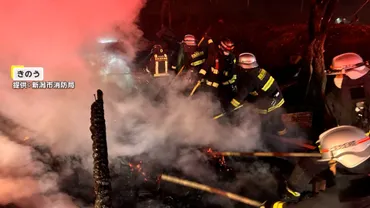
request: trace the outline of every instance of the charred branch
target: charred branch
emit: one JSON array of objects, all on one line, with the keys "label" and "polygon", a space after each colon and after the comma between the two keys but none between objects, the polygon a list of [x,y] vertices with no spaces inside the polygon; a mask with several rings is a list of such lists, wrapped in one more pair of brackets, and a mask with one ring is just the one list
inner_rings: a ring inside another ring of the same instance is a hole
[{"label": "charred branch", "polygon": [[104,110],[103,93],[100,89],[97,92],[97,98],[91,106],[91,117],[90,119],[91,123],[90,130],[92,134],[93,146],[93,154],[94,164],[93,175],[94,179],[95,203],[94,208],[112,208],[111,191],[112,193],[110,174],[109,170],[107,145],[106,136],[106,128],[104,114]]}]

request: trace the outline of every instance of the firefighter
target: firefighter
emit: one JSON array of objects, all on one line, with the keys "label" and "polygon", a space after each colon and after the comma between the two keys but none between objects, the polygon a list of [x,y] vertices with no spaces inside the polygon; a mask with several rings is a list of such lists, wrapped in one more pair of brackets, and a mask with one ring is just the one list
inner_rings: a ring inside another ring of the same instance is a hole
[{"label": "firefighter", "polygon": [[364,61],[361,56],[355,53],[344,53],[333,58],[331,69],[327,74],[336,74],[336,78],[334,78],[334,83],[340,90],[337,102],[337,106],[341,106],[341,108],[332,108],[332,112],[338,123],[338,125],[353,125],[363,129],[364,131],[369,132],[369,128],[368,119],[370,99],[370,74],[369,63]]},{"label": "firefighter", "polygon": [[196,91],[201,91],[211,93],[211,94],[213,98],[217,98],[218,96],[219,89],[221,78],[222,75],[220,71],[220,67],[219,58],[217,52],[217,48],[214,42],[209,36],[204,39],[206,43],[202,44],[201,45],[201,49],[202,47],[206,58],[198,73],[198,81],[190,94],[191,97]]},{"label": "firefighter", "polygon": [[[370,171],[370,139],[363,130],[352,126],[340,126],[328,130],[319,136],[320,150],[322,157],[318,162],[322,163],[328,168],[329,168],[336,181],[336,187],[332,187],[315,197],[310,199],[303,200],[299,193],[295,193],[300,199],[293,203],[281,201],[269,203],[269,201],[260,207],[278,207],[282,208],[297,207],[315,207],[319,208],[334,207],[346,207],[351,208],[366,207],[370,207],[370,189],[368,185],[370,181],[369,173]],[[325,200],[325,197],[330,197],[332,200]],[[317,164],[310,168],[313,169],[317,168]]]},{"label": "firefighter", "polygon": [[218,46],[219,50],[218,57],[219,55],[219,65],[222,74],[220,80],[221,78],[221,83],[220,87],[219,92],[220,99],[223,107],[226,108],[228,104],[231,100],[236,94],[237,87],[236,86],[236,81],[237,77],[236,70],[236,58],[234,54],[233,55],[234,44],[229,38],[225,38],[220,41],[220,42]]},{"label": "firefighter", "polygon": [[[335,75],[333,88],[326,96],[326,106],[329,113],[334,119],[336,125],[352,125],[360,128],[367,132],[369,131],[368,117],[369,111],[368,107],[370,98],[370,87],[369,83],[370,79],[369,68],[365,65],[367,65],[359,55],[354,53],[344,53],[333,58],[331,68],[327,73],[329,75]],[[296,185],[299,184],[303,184],[307,185],[314,175],[318,174],[323,170],[318,168],[312,169],[314,163],[313,159],[306,158],[302,158],[294,169],[288,182],[293,188],[291,188],[301,193],[304,189],[304,185]],[[288,193],[287,193],[287,198],[296,198]]]},{"label": "firefighter", "polygon": [[164,51],[161,45],[154,45],[151,51],[151,57],[149,61],[149,63],[147,67],[147,71],[155,78],[161,77],[165,77],[169,76],[169,62],[167,54]]},{"label": "firefighter", "polygon": [[[370,79],[369,68],[365,65],[367,65],[359,55],[354,53],[344,53],[333,58],[331,68],[327,73],[329,75],[335,75],[333,88],[326,96],[326,106],[329,113],[334,119],[336,125],[352,125],[360,128],[367,132],[369,131],[368,116],[368,107],[370,95],[370,87],[369,83]],[[314,176],[320,173],[323,170],[319,168],[311,168],[315,163],[313,159],[307,158],[302,158],[295,167],[288,181],[289,188],[298,192],[303,192],[310,181]],[[297,199],[298,195],[287,192],[284,198],[291,200]]]},{"label": "firefighter", "polygon": [[231,101],[228,108],[228,111],[240,107],[250,94],[254,98],[246,100],[255,104],[258,109],[256,109],[262,118],[263,130],[264,132],[282,136],[286,134],[287,131],[281,117],[283,112],[282,107],[285,101],[276,81],[269,73],[258,65],[256,58],[252,53],[243,53],[239,55],[238,64],[240,66],[240,70],[238,73],[237,94]]},{"label": "firefighter", "polygon": [[184,39],[181,44],[177,60],[177,64],[174,68],[177,74],[178,73],[185,74],[185,78],[188,79],[192,79],[196,80],[196,78],[197,74],[200,69],[200,68],[205,61],[205,52],[199,49],[198,45],[197,47],[195,36],[190,34],[184,35]]},{"label": "firefighter", "polygon": [[343,74],[338,74],[332,79],[334,80],[328,79],[328,83],[329,83],[326,88],[328,93],[326,94],[325,99],[325,106],[328,113],[328,118],[329,122],[326,121],[326,127],[334,127],[339,125],[340,123],[339,116],[340,118],[340,112],[343,112],[344,106],[342,102],[341,101],[341,87],[343,78]]}]

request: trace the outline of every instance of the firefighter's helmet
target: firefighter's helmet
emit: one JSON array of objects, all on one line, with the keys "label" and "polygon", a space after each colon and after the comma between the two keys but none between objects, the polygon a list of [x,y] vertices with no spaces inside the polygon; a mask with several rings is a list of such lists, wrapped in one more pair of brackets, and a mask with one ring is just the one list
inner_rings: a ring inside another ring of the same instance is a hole
[{"label": "firefighter's helmet", "polygon": [[320,143],[320,151],[322,155],[322,159],[318,160],[323,162],[327,161],[328,162],[332,160],[336,161],[348,168],[353,168],[359,165],[365,161],[370,157],[370,138],[366,136],[366,133],[362,130],[356,127],[350,126],[340,126],[328,130],[320,135],[319,138],[318,143]]},{"label": "firefighter's helmet", "polygon": [[239,55],[238,64],[241,68],[246,69],[250,69],[255,68],[259,66],[256,60],[256,57],[251,53],[247,53],[247,52]]},{"label": "firefighter's helmet", "polygon": [[230,52],[233,51],[235,46],[233,41],[232,41],[228,38],[223,38],[220,42],[219,47],[222,51],[226,51]]},{"label": "firefighter's helmet", "polygon": [[153,54],[159,54],[163,53],[163,47],[161,45],[157,44],[153,46],[151,52]]},{"label": "firefighter's helmet", "polygon": [[370,69],[366,67],[367,62],[364,62],[363,58],[359,55],[355,53],[343,53],[333,58],[331,67],[330,67],[332,71],[335,71],[340,72],[346,75],[350,78],[353,79],[357,79],[361,77],[366,74],[369,70]]},{"label": "firefighter's helmet", "polygon": [[186,45],[191,46],[195,46],[196,44],[196,40],[194,35],[188,34],[184,36],[184,40],[183,41]]}]

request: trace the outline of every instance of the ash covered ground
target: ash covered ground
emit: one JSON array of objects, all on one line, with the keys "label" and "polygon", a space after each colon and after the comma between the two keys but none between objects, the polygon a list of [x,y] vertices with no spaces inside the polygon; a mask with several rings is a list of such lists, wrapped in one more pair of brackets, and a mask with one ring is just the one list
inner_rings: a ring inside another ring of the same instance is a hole
[{"label": "ash covered ground", "polygon": [[[279,159],[262,160],[225,158],[224,162],[210,157],[203,148],[231,151],[252,151],[262,148],[257,118],[246,109],[244,120],[240,126],[233,126],[210,119],[220,108],[202,95],[190,101],[177,92],[187,84],[180,83],[167,91],[162,103],[153,102],[148,94],[127,92],[127,75],[117,75],[104,82],[97,68],[87,64],[87,55],[101,51],[101,46],[97,44],[97,39],[108,36],[121,38],[125,55],[117,66],[118,73],[135,69],[133,62],[137,51],[146,49],[150,41],[155,41],[155,33],[160,27],[158,4],[151,0],[140,16],[141,9],[146,5],[145,1],[110,0],[103,3],[98,0],[73,2],[56,1],[52,3],[41,0],[36,2],[20,0],[0,2],[1,36],[0,59],[0,106],[1,146],[2,158],[0,162],[0,205],[7,207],[34,208],[55,208],[92,207],[94,200],[92,170],[92,154],[89,127],[90,108],[96,89],[101,88],[105,94],[105,104],[114,207],[247,207],[226,198],[163,182],[158,183],[157,176],[164,173],[192,180],[258,200],[277,199],[278,181],[282,175],[288,175],[291,169],[290,161]],[[306,28],[304,24],[290,23],[283,26],[264,22],[258,22],[215,12],[207,16],[201,8],[188,20],[183,9],[177,15],[174,11],[173,30],[180,39],[185,33],[193,33],[200,37],[210,24],[214,24],[210,35],[216,38],[226,35],[235,41],[239,52],[248,50],[260,57],[260,63],[276,74],[288,67],[289,56],[303,51],[306,38]],[[367,51],[369,27],[361,25],[337,25],[329,31],[326,53],[328,60],[338,53],[350,51],[358,52],[366,58],[370,55]],[[45,67],[45,80],[76,81],[76,90],[12,90],[9,75],[11,65],[40,66]],[[203,15],[202,21],[192,24],[199,14]],[[298,127],[294,126],[299,136],[306,135]],[[284,151],[298,149],[284,144]],[[221,18],[225,20],[223,24],[215,24]],[[117,34],[116,24],[120,26]],[[148,90],[157,92],[157,88]]]}]

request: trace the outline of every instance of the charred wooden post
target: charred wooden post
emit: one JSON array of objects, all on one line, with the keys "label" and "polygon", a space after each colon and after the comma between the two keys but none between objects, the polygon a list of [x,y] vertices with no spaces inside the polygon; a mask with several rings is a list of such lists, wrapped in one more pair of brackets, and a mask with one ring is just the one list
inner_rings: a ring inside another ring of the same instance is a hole
[{"label": "charred wooden post", "polygon": [[100,89],[97,92],[97,97],[95,101],[91,106],[91,117],[90,119],[91,123],[90,130],[92,134],[93,146],[93,151],[94,167],[93,171],[94,183],[95,198],[96,196],[94,208],[112,208],[111,192],[112,192],[110,175],[108,163],[108,156],[106,136],[106,128],[104,114],[104,110],[103,93]]}]

